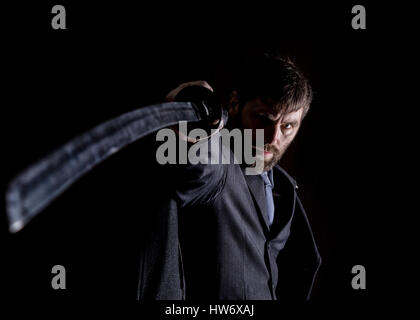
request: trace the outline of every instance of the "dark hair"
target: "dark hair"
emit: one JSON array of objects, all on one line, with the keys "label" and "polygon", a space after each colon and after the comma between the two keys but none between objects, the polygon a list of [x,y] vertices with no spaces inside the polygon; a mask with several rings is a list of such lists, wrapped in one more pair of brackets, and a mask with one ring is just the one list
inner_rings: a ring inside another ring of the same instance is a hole
[{"label": "dark hair", "polygon": [[251,58],[244,62],[237,71],[234,87],[238,94],[239,104],[241,106],[250,101],[259,98],[264,102],[274,103],[277,110],[286,113],[298,110],[303,107],[305,116],[311,104],[313,94],[311,86],[307,79],[291,60],[290,58],[274,54],[269,54],[265,53]]}]

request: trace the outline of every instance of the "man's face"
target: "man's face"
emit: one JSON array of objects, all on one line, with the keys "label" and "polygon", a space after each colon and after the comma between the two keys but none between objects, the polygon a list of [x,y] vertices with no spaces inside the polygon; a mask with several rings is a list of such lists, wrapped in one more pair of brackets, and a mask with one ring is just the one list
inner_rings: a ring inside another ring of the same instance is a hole
[{"label": "man's face", "polygon": [[270,170],[281,158],[296,135],[301,123],[303,112],[303,107],[296,111],[284,114],[282,112],[276,111],[275,104],[265,103],[258,98],[249,102],[244,105],[239,116],[241,125],[243,129],[252,129],[255,136],[255,129],[264,129],[264,171]]}]

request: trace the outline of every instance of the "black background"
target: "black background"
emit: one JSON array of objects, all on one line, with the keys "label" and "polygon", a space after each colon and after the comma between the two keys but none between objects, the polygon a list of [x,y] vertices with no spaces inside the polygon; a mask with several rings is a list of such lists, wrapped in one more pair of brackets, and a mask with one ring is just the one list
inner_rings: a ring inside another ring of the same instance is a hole
[{"label": "black background", "polygon": [[[183,81],[206,80],[222,94],[229,83],[232,64],[248,53],[261,49],[274,49],[291,54],[311,80],[315,93],[313,104],[300,132],[281,164],[297,179],[301,198],[308,213],[323,261],[310,304],[324,306],[344,305],[346,310],[373,309],[383,291],[384,271],[383,240],[392,252],[392,243],[384,239],[382,219],[392,209],[382,202],[387,193],[381,192],[387,182],[384,160],[385,141],[381,140],[382,111],[385,107],[377,98],[385,93],[379,82],[386,72],[385,58],[392,30],[386,23],[383,7],[369,3],[321,4],[244,3],[214,4],[209,2],[140,4],[117,2],[106,4],[98,1],[86,3],[67,2],[2,6],[2,86],[1,127],[2,131],[1,184],[3,194],[9,181],[22,169],[78,134],[106,120],[139,107],[161,101],[167,92]],[[133,196],[135,187],[153,178],[152,172],[137,165],[141,157],[128,159],[126,150],[88,175],[19,233],[9,235],[2,201],[0,238],[2,269],[0,277],[3,302],[31,301],[58,302],[102,301],[107,299],[130,302],[132,287],[111,297],[99,293],[129,271],[130,260],[127,256],[136,249],[116,213],[118,195],[127,192]],[[67,267],[67,291],[53,291],[50,286],[52,265],[61,264]],[[367,11],[367,30],[351,29],[351,7],[356,4],[364,4]],[[54,4],[64,4],[67,12],[67,30],[53,30],[51,9]],[[367,290],[353,290],[351,268],[359,263],[367,269]],[[130,148],[142,149],[140,144]]]}]

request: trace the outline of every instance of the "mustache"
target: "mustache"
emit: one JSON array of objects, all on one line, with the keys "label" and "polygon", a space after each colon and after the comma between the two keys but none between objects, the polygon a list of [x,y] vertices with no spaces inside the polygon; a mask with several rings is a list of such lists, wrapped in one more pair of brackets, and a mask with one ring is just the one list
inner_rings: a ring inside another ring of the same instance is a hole
[{"label": "mustache", "polygon": [[267,144],[265,144],[263,148],[264,149],[258,148],[255,146],[253,146],[254,149],[259,150],[265,152],[270,152],[274,154],[278,153],[279,152],[281,151],[273,145]]},{"label": "mustache", "polygon": [[268,144],[264,145],[264,151],[266,152],[270,152],[274,154],[280,152],[280,150],[276,147],[273,145]]}]

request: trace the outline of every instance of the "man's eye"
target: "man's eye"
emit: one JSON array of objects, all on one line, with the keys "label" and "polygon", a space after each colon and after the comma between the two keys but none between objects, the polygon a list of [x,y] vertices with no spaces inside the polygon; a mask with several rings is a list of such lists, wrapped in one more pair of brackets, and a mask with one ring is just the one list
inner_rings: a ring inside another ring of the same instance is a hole
[{"label": "man's eye", "polygon": [[286,123],[285,125],[284,123],[284,128],[287,129],[292,129],[292,127],[293,127],[291,123]]}]

